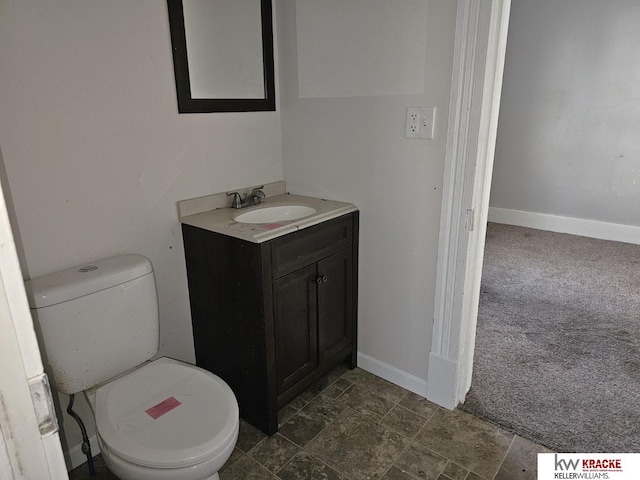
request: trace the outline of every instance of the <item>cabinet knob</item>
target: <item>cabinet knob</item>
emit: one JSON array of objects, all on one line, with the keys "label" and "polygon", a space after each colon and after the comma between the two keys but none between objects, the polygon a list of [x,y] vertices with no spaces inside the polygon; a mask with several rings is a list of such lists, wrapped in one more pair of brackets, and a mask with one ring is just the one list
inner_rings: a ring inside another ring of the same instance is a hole
[{"label": "cabinet knob", "polygon": [[325,283],[328,281],[328,277],[325,275],[319,275],[314,278],[315,282],[319,285],[320,284]]}]

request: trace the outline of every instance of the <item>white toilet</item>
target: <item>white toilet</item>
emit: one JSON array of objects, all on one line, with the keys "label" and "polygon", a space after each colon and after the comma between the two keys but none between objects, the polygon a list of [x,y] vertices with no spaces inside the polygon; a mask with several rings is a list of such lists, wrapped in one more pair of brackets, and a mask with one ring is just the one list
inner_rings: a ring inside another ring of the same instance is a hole
[{"label": "white toilet", "polygon": [[27,293],[43,344],[43,357],[53,384],[60,393],[71,394],[84,392],[94,415],[100,449],[110,470],[123,480],[217,480],[218,471],[230,456],[237,440],[239,425],[239,410],[234,394],[224,381],[210,372],[189,364],[168,358],[151,359],[159,349],[158,304],[153,270],[149,259],[139,255],[122,255],[26,281]]}]

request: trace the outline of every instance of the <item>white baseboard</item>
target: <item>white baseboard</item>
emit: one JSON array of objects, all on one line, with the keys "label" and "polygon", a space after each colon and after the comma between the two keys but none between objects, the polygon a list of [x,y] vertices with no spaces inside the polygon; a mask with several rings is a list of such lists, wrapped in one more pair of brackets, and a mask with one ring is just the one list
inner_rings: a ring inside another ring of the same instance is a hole
[{"label": "white baseboard", "polygon": [[407,373],[399,369],[360,352],[358,352],[358,366],[363,369],[388,381],[404,388],[423,397],[427,396],[427,381],[413,375]]},{"label": "white baseboard", "polygon": [[[87,462],[87,457],[82,451],[82,446],[83,445],[79,444],[75,446],[64,452],[65,461],[69,470],[74,469],[83,464]],[[100,453],[100,449],[97,440],[96,435],[93,435],[89,440],[91,447],[91,451],[93,458]]]},{"label": "white baseboard", "polygon": [[488,221],[498,223],[525,227],[594,238],[634,244],[640,244],[640,227],[606,222],[538,213],[492,207],[489,207]]}]

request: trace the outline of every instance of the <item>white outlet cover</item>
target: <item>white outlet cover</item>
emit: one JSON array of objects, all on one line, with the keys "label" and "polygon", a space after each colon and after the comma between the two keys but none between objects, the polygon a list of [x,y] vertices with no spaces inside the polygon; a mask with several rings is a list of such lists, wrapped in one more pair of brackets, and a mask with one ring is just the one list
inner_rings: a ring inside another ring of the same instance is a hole
[{"label": "white outlet cover", "polygon": [[435,112],[436,106],[414,106],[412,107],[407,107],[405,130],[405,138],[434,139]]}]

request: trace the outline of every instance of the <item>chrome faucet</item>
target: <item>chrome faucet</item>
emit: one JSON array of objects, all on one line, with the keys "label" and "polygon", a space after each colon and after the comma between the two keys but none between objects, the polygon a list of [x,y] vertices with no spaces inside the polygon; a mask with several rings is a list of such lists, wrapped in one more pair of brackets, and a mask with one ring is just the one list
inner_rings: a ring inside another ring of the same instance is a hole
[{"label": "chrome faucet", "polygon": [[265,187],[261,185],[251,189],[253,190],[249,193],[242,196],[237,192],[227,192],[226,195],[229,196],[233,196],[231,207],[237,209],[243,208],[260,204],[265,197],[265,193],[261,189]]}]

